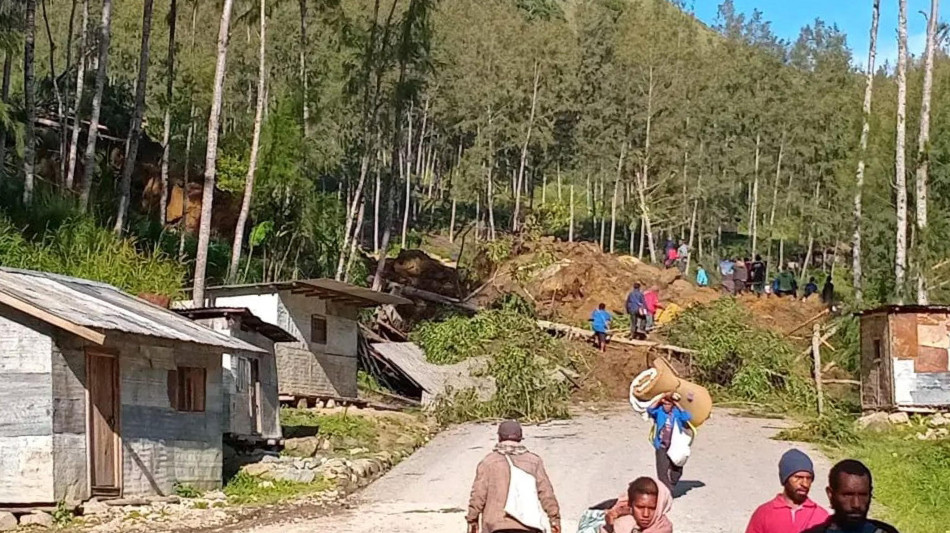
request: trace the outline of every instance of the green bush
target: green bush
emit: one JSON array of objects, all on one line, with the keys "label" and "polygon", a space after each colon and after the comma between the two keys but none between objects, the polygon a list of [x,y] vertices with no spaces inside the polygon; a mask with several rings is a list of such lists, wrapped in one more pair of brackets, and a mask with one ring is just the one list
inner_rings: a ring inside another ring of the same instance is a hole
[{"label": "green bush", "polygon": [[731,299],[720,299],[708,305],[690,309],[680,315],[669,330],[669,342],[698,350],[693,360],[698,380],[711,388],[718,401],[736,401],[757,403],[780,411],[805,411],[813,409],[815,395],[807,360],[801,359],[796,348],[774,331],[751,325],[749,311]]},{"label": "green bush", "polygon": [[318,414],[307,409],[282,408],[280,415],[281,425],[295,427],[318,427],[318,434],[327,438],[336,444],[348,439],[357,441],[362,446],[370,448],[375,446],[377,438],[377,431],[376,426],[372,420],[357,416],[348,416],[344,413],[337,413],[326,415]]}]

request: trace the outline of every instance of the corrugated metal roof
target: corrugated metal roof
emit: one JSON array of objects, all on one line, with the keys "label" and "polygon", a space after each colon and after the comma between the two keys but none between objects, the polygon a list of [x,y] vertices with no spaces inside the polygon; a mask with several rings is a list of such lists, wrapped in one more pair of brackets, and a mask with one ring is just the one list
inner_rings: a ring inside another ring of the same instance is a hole
[{"label": "corrugated metal roof", "polygon": [[223,317],[238,317],[242,325],[265,336],[275,342],[296,342],[296,338],[285,330],[276,325],[265,322],[251,312],[247,307],[212,307],[210,308],[180,309],[175,310],[176,313],[194,320],[207,319]]},{"label": "corrugated metal roof", "polygon": [[855,316],[861,316],[880,313],[950,313],[950,305],[885,305],[865,310],[854,313]]},{"label": "corrugated metal roof", "polygon": [[410,342],[403,343],[376,343],[371,345],[375,352],[395,366],[433,397],[443,393],[447,387],[457,390],[472,388],[476,389],[481,397],[488,400],[494,393],[495,388],[494,379],[487,377],[475,377],[471,375],[486,364],[484,358],[474,358],[452,365],[436,365],[426,361],[424,351],[417,345]]},{"label": "corrugated metal roof", "polygon": [[386,293],[380,292],[331,279],[322,278],[314,279],[279,282],[236,285],[215,286],[206,289],[206,294],[213,295],[234,295],[251,294],[289,290],[295,293],[331,301],[336,301],[364,307],[387,304],[392,305],[403,305],[412,303],[409,299]]},{"label": "corrugated metal roof", "polygon": [[117,331],[134,335],[140,335],[230,349],[263,352],[260,348],[205,327],[177,314],[130,295],[108,284],[42,272],[4,268],[0,268],[0,293],[9,305],[61,328],[63,322],[91,330]]}]

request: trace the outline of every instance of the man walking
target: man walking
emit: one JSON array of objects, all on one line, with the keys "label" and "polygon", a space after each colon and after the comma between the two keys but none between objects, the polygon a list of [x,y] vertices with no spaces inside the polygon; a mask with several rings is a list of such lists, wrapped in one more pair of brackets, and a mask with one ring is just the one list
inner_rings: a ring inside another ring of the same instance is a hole
[{"label": "man walking", "polygon": [[647,413],[654,420],[653,441],[655,452],[656,466],[658,479],[672,492],[682,475],[684,468],[673,463],[668,454],[671,444],[674,431],[687,431],[687,425],[691,418],[690,414],[675,404],[679,396],[673,392],[665,395],[659,400],[659,404],[648,408]]},{"label": "man walking", "polygon": [[507,514],[505,508],[508,495],[511,468],[517,468],[533,476],[537,482],[538,498],[551,523],[551,533],[560,533],[560,523],[559,506],[541,458],[527,450],[522,444],[522,428],[517,421],[510,420],[500,424],[498,430],[498,442],[493,451],[478,464],[472,490],[466,518],[469,533],[479,533],[479,517],[481,521],[483,533],[535,533],[539,530],[524,525]]},{"label": "man walking", "polygon": [[828,513],[808,497],[815,476],[813,464],[810,458],[800,450],[792,449],[783,454],[779,463],[779,478],[784,490],[772,500],[762,505],[754,512],[746,529],[746,533],[800,533],[809,528],[823,523],[828,517]]},{"label": "man walking", "polygon": [[873,489],[871,472],[864,464],[856,460],[849,459],[837,463],[830,471],[827,492],[834,514],[821,524],[808,529],[803,533],[899,533],[894,527],[888,524],[867,518],[871,502]]},{"label": "man walking", "polygon": [[597,309],[593,311],[590,320],[595,336],[595,342],[598,349],[602,352],[606,352],[607,338],[608,332],[612,318],[611,313],[607,311],[605,303],[600,303]]},{"label": "man walking", "polygon": [[749,277],[752,284],[752,289],[757,296],[761,296],[765,291],[766,277],[766,265],[763,261],[760,255],[756,255],[755,260],[751,263]]},{"label": "man walking", "polygon": [[628,295],[626,302],[626,310],[631,318],[631,339],[641,338],[646,336],[646,303],[644,294],[641,290],[641,284],[635,283],[633,289]]}]

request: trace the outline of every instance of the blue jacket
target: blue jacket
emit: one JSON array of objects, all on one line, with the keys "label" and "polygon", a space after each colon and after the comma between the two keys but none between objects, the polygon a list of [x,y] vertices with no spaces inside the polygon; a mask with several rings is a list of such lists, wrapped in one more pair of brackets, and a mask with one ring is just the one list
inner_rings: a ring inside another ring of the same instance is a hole
[{"label": "blue jacket", "polygon": [[708,286],[709,282],[707,272],[703,269],[698,269],[696,277],[696,282],[698,286],[704,287]]},{"label": "blue jacket", "polygon": [[644,294],[640,289],[635,289],[629,293],[626,303],[626,311],[630,314],[634,314],[641,309],[646,309],[646,304]]},{"label": "blue jacket", "polygon": [[656,449],[661,449],[661,433],[660,429],[665,425],[669,416],[673,416],[673,423],[678,426],[681,431],[685,429],[685,425],[691,420],[691,415],[687,412],[679,407],[674,405],[672,411],[668,414],[661,405],[646,409],[650,417],[654,419],[655,423],[653,434],[653,444]]}]

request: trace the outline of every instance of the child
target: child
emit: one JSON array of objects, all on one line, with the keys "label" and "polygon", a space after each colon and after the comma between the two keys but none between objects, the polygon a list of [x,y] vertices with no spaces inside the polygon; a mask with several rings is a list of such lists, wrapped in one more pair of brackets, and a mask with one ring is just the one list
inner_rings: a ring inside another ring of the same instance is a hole
[{"label": "child", "polygon": [[605,310],[605,303],[600,303],[597,309],[593,311],[590,320],[592,324],[592,328],[595,334],[595,344],[601,352],[606,352],[607,334],[612,318],[612,314]]},{"label": "child", "polygon": [[704,268],[700,264],[697,268],[696,281],[697,285],[701,287],[707,287],[709,283],[708,275]]}]

